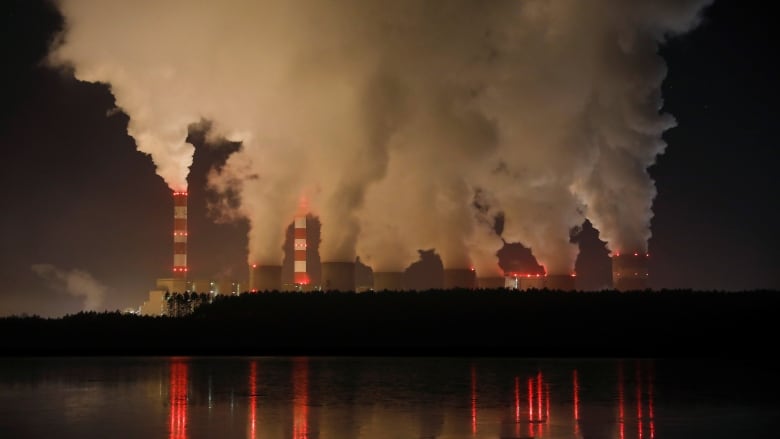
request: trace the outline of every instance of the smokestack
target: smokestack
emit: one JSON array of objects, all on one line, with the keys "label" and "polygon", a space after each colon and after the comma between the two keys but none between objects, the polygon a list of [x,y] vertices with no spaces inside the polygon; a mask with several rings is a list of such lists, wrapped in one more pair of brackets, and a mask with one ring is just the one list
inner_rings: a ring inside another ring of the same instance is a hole
[{"label": "smokestack", "polygon": [[567,291],[572,291],[576,290],[576,278],[574,275],[562,274],[554,274],[552,275],[548,275],[544,277],[544,287],[550,290]]},{"label": "smokestack", "polygon": [[392,291],[402,291],[403,272],[373,272],[373,289],[376,291],[381,291],[385,290]]},{"label": "smokestack", "polygon": [[323,262],[322,265],[321,286],[323,290],[351,291],[355,291],[355,262]]},{"label": "smokestack", "polygon": [[477,278],[477,287],[480,289],[497,289],[506,287],[506,279],[503,277],[494,276],[496,277],[483,277]]},{"label": "smokestack", "polygon": [[271,265],[262,265],[254,264],[250,266],[249,275],[249,292],[274,291],[281,291],[281,266]]},{"label": "smokestack", "polygon": [[187,192],[183,192],[173,191],[174,205],[174,246],[173,269],[173,277],[179,279],[186,279],[188,270],[187,263],[187,212],[188,196]]},{"label": "smokestack", "polygon": [[302,208],[294,220],[294,276],[293,283],[299,287],[304,287],[310,285],[310,279],[308,275],[306,262],[307,260],[307,239],[306,214]]},{"label": "smokestack", "polygon": [[648,280],[649,276],[648,265],[649,254],[645,253],[635,252],[626,254],[615,253],[612,257],[613,287],[619,291],[640,290],[644,290],[648,288]]},{"label": "smokestack", "polygon": [[443,289],[476,289],[476,272],[472,269],[444,269],[443,277],[444,281]]}]

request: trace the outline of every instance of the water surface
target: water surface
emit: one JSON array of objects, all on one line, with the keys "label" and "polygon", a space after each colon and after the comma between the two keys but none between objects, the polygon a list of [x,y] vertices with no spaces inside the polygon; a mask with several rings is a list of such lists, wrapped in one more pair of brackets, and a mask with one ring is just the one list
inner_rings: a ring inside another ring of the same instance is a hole
[{"label": "water surface", "polygon": [[313,438],[442,438],[657,439],[698,438],[719,439],[780,437],[780,408],[771,389],[775,389],[772,370],[743,364],[699,360],[686,362],[639,360],[560,360],[437,358],[245,358],[9,358],[0,365],[0,438],[50,437],[55,438],[113,437],[142,438]]}]

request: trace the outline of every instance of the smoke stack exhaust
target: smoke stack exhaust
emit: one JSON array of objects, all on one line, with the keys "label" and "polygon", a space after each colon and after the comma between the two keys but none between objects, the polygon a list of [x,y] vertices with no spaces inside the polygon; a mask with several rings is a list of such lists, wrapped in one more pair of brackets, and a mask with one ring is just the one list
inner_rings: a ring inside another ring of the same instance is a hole
[{"label": "smoke stack exhaust", "polygon": [[186,279],[188,271],[187,262],[187,212],[188,196],[187,192],[183,192],[173,191],[174,207],[174,245],[173,268],[173,277],[177,279]]},{"label": "smoke stack exhaust", "polygon": [[649,254],[645,253],[635,252],[626,254],[616,253],[612,256],[613,287],[618,291],[644,290],[648,288],[649,273],[648,264]]},{"label": "smoke stack exhaust", "polygon": [[386,290],[391,291],[403,291],[403,272],[373,272],[373,289],[376,291],[382,291]]},{"label": "smoke stack exhaust", "polygon": [[281,266],[271,265],[262,265],[254,264],[250,266],[249,277],[249,292],[274,291],[280,291],[282,282],[281,281]]},{"label": "smoke stack exhaust", "polygon": [[355,279],[355,263],[351,262],[323,262],[322,265],[321,286],[323,290],[328,291],[332,290],[337,291],[355,291],[356,280]]},{"label": "smoke stack exhaust", "polygon": [[471,269],[444,269],[443,277],[444,282],[443,289],[476,289],[476,272]]}]

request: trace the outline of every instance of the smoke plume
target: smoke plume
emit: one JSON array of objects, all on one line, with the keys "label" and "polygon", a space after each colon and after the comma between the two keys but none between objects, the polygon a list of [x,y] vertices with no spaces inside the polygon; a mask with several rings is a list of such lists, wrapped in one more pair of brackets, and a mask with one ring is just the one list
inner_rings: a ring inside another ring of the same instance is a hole
[{"label": "smoke plume", "polygon": [[36,264],[31,266],[32,271],[48,282],[53,289],[66,292],[68,294],[75,297],[84,298],[84,310],[96,310],[100,308],[103,303],[104,298],[107,288],[88,273],[87,272],[75,269],[70,271],[61,269],[49,264]]},{"label": "smoke plume", "polygon": [[[588,217],[612,249],[646,249],[656,187],[646,171],[665,147],[661,134],[675,123],[671,116],[660,113],[665,63],[656,51],[665,38],[691,30],[708,0],[498,0],[483,2],[468,0],[248,0],[191,2],[183,0],[58,0],[67,26],[50,59],[56,65],[70,65],[79,80],[107,83],[130,120],[128,130],[142,151],[151,154],[160,174],[173,189],[184,185],[193,150],[185,141],[189,123],[211,121],[210,136],[243,143],[221,170],[210,173],[209,186],[216,193],[238,197],[239,203],[222,203],[222,218],[246,218],[249,222],[249,262],[279,265],[285,228],[295,213],[300,195],[307,194],[312,212],[322,220],[321,258],[325,261],[353,261],[358,254],[377,271],[400,271],[415,259],[419,248],[435,248],[448,268],[477,267],[481,276],[500,272],[495,254],[505,242],[523,242],[551,274],[572,271],[577,250],[569,241],[570,231]],[[494,219],[501,214],[505,219],[502,236],[495,234]]]}]

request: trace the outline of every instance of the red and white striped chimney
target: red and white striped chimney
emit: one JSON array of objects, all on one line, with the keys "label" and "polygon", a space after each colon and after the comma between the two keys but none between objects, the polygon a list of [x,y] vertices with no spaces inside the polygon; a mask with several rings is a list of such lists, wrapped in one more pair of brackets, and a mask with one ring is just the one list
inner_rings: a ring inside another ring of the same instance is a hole
[{"label": "red and white striped chimney", "polygon": [[187,200],[188,196],[187,192],[183,192],[173,191],[174,203],[174,247],[173,274],[174,278],[182,279],[186,279],[188,270],[187,263]]},{"label": "red and white striped chimney", "polygon": [[293,281],[295,285],[302,286],[308,285],[310,281],[308,275],[306,263],[307,259],[307,238],[306,217],[308,208],[304,197],[301,201],[298,212],[295,217],[294,222],[294,277]]}]

